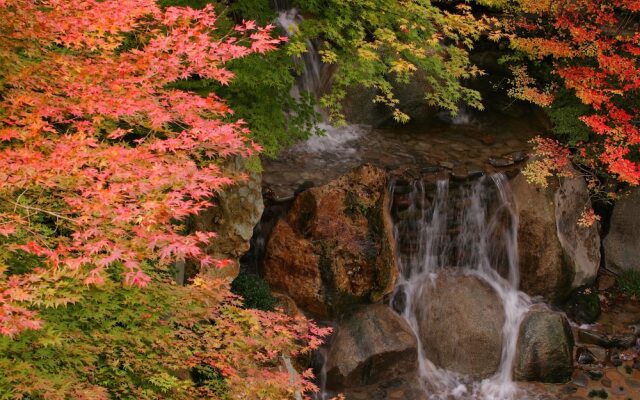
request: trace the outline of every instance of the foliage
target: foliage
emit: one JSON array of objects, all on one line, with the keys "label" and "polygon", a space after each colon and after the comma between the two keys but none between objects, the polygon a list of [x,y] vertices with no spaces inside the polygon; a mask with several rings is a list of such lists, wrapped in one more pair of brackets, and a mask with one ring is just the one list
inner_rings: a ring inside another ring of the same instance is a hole
[{"label": "foliage", "polygon": [[[589,169],[594,175],[608,174],[627,184],[636,185],[640,183],[640,124],[636,117],[640,111],[640,33],[631,28],[632,21],[640,14],[640,3],[636,0],[572,0],[550,1],[516,0],[511,2],[514,14],[510,25],[513,29],[512,47],[526,58],[527,62],[516,66],[515,91],[521,98],[549,107],[557,90],[562,94],[554,105],[558,111],[550,113],[558,123],[560,114],[568,110],[590,129],[587,134],[577,120],[574,124],[576,131],[567,135],[567,122],[556,124],[565,146],[571,146],[573,161]],[[533,67],[543,63],[552,63],[553,73],[548,76],[543,88],[536,84],[526,71],[526,63]],[[573,96],[583,105],[563,106],[562,102]],[[571,117],[564,114],[563,119]]]},{"label": "foliage", "polygon": [[431,105],[443,107],[455,114],[461,101],[475,108],[482,108],[479,92],[463,86],[462,80],[480,75],[481,71],[470,62],[468,51],[473,48],[473,42],[485,33],[492,33],[490,37],[495,40],[500,36],[491,30],[498,24],[495,20],[484,17],[474,18],[469,5],[459,4],[451,11],[436,7],[426,0],[414,1],[399,0],[389,1],[355,0],[306,0],[293,2],[306,17],[299,27],[299,32],[295,32],[287,49],[291,55],[300,55],[311,50],[308,44],[316,42],[323,63],[335,66],[336,71],[331,90],[321,98],[321,104],[329,110],[332,120],[342,122],[341,103],[350,88],[357,86],[376,89],[378,93],[374,101],[393,108],[395,120],[407,121],[409,117],[400,110],[399,102],[394,93],[395,83],[407,83],[418,74],[423,75],[423,86],[426,102]]},{"label": "foliage", "polygon": [[620,273],[617,279],[618,284],[621,290],[625,293],[629,295],[633,295],[640,298],[640,272],[636,270],[625,270]]},{"label": "foliage", "polygon": [[242,272],[232,283],[232,291],[240,296],[244,299],[244,304],[246,308],[270,311],[274,310],[277,300],[272,294],[269,286],[265,280],[259,276]]},{"label": "foliage", "polygon": [[[171,88],[170,83],[196,76],[226,84],[235,76],[224,64],[234,59],[274,49],[283,40],[271,37],[271,28],[261,28],[249,21],[225,32],[223,41],[216,27],[217,18],[211,5],[200,10],[172,7],[160,9],[153,0],[101,1],[56,1],[8,0],[0,2],[4,18],[0,22],[0,67],[2,78],[0,106],[0,234],[15,239],[3,245],[2,252],[25,253],[41,258],[37,269],[20,274],[10,274],[5,264],[0,269],[0,332],[9,336],[41,325],[27,305],[48,306],[74,302],[78,299],[50,294],[64,288],[69,277],[91,285],[105,282],[105,271],[116,263],[123,264],[125,284],[144,286],[150,281],[142,263],[151,259],[160,270],[176,259],[195,258],[203,268],[221,264],[202,253],[201,247],[216,235],[210,232],[181,233],[179,222],[208,206],[211,194],[243,176],[228,176],[217,166],[225,157],[253,155],[260,148],[247,138],[248,131],[242,121],[232,122],[225,120],[233,111],[212,93],[205,97]],[[36,215],[47,221],[43,224],[33,223]]]},{"label": "foliage", "polygon": [[40,317],[46,322],[42,330],[25,332],[15,339],[0,336],[0,399],[26,398],[37,399],[106,399],[111,398],[134,399],[194,399],[198,398],[243,399],[291,398],[294,390],[314,389],[304,378],[289,385],[289,377],[280,360],[281,355],[301,355],[318,345],[318,335],[327,334],[302,319],[293,319],[280,314],[240,308],[242,300],[229,292],[226,283],[198,278],[193,286],[183,287],[174,285],[167,275],[155,278],[145,289],[124,286],[112,280],[101,286],[83,287],[83,302],[73,305],[43,310]]}]

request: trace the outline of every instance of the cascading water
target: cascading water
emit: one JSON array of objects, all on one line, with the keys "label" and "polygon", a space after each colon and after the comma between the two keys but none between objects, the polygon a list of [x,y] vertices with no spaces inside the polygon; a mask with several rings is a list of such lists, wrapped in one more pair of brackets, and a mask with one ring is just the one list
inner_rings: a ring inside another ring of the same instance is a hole
[{"label": "cascading water", "polygon": [[[324,133],[320,136],[314,135],[305,142],[299,144],[292,149],[293,151],[318,153],[333,152],[343,156],[351,156],[357,150],[348,144],[359,138],[370,129],[362,125],[351,125],[335,127],[327,122],[323,111],[317,107],[316,111],[325,121],[317,124],[318,130]],[[302,72],[298,78],[298,84],[291,89],[291,96],[299,100],[304,92],[318,98],[325,92],[331,80],[331,72],[321,60],[316,44],[308,38],[306,44],[307,51],[295,60],[301,63]],[[278,9],[277,23],[286,33],[290,37],[299,32],[299,24],[304,20],[296,8]]]},{"label": "cascading water", "polygon": [[[512,381],[512,367],[515,356],[519,325],[530,303],[528,296],[518,290],[519,278],[517,244],[518,218],[506,176],[498,174],[454,187],[448,180],[438,181],[434,190],[430,190],[421,180],[403,188],[396,184],[391,187],[392,194],[400,190],[407,192],[410,200],[407,207],[397,213],[395,231],[399,252],[399,263],[401,275],[391,303],[408,321],[420,342],[419,311],[425,304],[420,304],[422,291],[429,285],[433,284],[436,277],[446,270],[456,269],[461,273],[474,276],[484,281],[494,289],[504,306],[505,322],[502,331],[502,352],[499,370],[491,377],[479,382],[440,368],[430,361],[419,342],[419,376],[426,395],[428,399],[476,399],[497,400],[523,398]],[[434,298],[427,301],[439,301]]]}]

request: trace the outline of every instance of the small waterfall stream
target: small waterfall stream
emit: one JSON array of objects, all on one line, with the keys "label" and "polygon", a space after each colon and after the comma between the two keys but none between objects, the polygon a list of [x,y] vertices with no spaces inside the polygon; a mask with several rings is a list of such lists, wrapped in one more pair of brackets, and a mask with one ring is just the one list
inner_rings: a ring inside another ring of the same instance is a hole
[{"label": "small waterfall stream", "polygon": [[517,244],[518,219],[507,179],[502,173],[455,186],[447,180],[438,181],[435,188],[428,188],[422,180],[401,188],[397,183],[392,184],[391,192],[404,191],[410,200],[398,214],[395,231],[399,252],[399,264],[401,275],[391,302],[407,321],[420,341],[418,314],[424,305],[419,303],[423,288],[433,283],[438,274],[446,270],[456,269],[462,273],[475,276],[486,282],[495,290],[503,304],[505,313],[505,322],[502,328],[502,352],[500,366],[495,375],[480,382],[475,382],[468,378],[440,368],[430,361],[419,342],[419,374],[423,388],[429,399],[464,399],[509,400],[522,398],[512,380],[512,367],[516,350],[516,342],[520,323],[530,303],[528,296],[518,290],[519,278]]}]

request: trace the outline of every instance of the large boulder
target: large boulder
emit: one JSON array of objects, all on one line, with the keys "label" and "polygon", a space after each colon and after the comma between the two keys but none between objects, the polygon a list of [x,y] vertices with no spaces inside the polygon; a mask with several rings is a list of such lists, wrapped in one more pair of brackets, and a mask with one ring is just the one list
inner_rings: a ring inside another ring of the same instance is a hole
[{"label": "large boulder", "polygon": [[386,305],[380,304],[366,305],[339,323],[336,334],[332,339],[325,366],[327,373],[327,387],[331,389],[342,389],[346,387],[357,387],[371,384],[417,371],[418,366],[417,353],[417,340],[407,322]]},{"label": "large boulder", "polygon": [[353,304],[376,302],[392,291],[398,274],[396,263],[393,225],[389,213],[389,199],[385,172],[373,166],[365,165],[323,186],[308,189],[297,196],[287,216],[276,224],[267,245],[264,263],[264,276],[273,288],[291,296],[301,308],[322,316],[338,315]]},{"label": "large boulder", "polygon": [[587,187],[583,179],[575,173],[575,177],[565,177],[560,179],[559,183],[552,183],[546,188],[535,187],[527,182],[521,173],[511,180],[511,185],[519,216],[518,237],[519,262],[521,279],[520,288],[529,295],[543,297],[547,300],[556,303],[565,299],[571,289],[594,282],[600,262],[600,242],[597,224],[586,228],[578,225],[578,221],[586,205],[590,205]]},{"label": "large boulder", "polygon": [[[224,168],[229,175],[246,176],[246,180],[241,180],[219,192],[213,200],[214,206],[205,210],[192,219],[190,227],[194,231],[217,232],[216,238],[205,248],[205,252],[216,259],[232,261],[223,268],[212,268],[208,273],[218,277],[233,279],[239,274],[239,258],[249,250],[254,228],[260,220],[264,209],[261,185],[261,175],[255,167],[250,167],[248,159],[237,157],[230,160]],[[193,265],[187,265],[187,277],[191,276],[198,272]]]},{"label": "large boulder", "polygon": [[640,188],[635,188],[626,196],[618,200],[614,206],[611,218],[609,231],[604,240],[604,245],[605,263],[608,268],[616,271],[631,270],[640,271]]},{"label": "large boulder", "polygon": [[525,381],[536,381],[550,383],[557,383],[566,382],[570,379],[573,372],[573,336],[567,320],[562,314],[541,308],[533,308],[525,316],[521,324],[517,341],[517,348],[514,366],[514,376],[516,380]]},{"label": "large boulder", "polygon": [[590,199],[587,185],[584,179],[574,170],[574,177],[560,178],[559,188],[555,191],[554,198],[557,236],[563,251],[564,260],[573,274],[571,286],[573,288],[594,283],[600,265],[601,257],[600,247],[599,224],[595,223],[589,227],[579,226],[578,221],[587,207],[591,207]]},{"label": "large boulder", "polygon": [[427,358],[439,367],[478,378],[488,377],[496,372],[500,365],[502,346],[502,329],[505,319],[504,308],[496,292],[486,283],[477,277],[447,273],[442,273],[432,282],[425,282],[414,306],[422,345]]}]

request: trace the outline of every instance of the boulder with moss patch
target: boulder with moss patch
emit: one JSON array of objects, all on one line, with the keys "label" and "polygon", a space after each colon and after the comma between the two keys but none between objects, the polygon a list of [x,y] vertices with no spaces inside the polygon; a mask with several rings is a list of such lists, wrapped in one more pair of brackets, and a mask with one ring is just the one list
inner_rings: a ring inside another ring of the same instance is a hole
[{"label": "boulder with moss patch", "polygon": [[383,170],[369,165],[365,165],[323,186],[308,189],[297,196],[287,216],[276,224],[267,245],[264,266],[265,278],[274,289],[287,294],[303,309],[322,316],[337,315],[353,304],[375,302],[392,291],[398,274],[395,259],[395,243],[392,232],[393,226],[388,210],[389,200],[386,175]]}]

